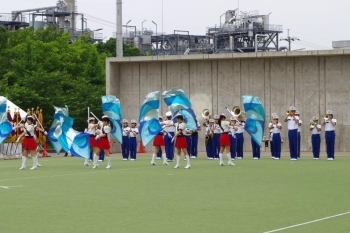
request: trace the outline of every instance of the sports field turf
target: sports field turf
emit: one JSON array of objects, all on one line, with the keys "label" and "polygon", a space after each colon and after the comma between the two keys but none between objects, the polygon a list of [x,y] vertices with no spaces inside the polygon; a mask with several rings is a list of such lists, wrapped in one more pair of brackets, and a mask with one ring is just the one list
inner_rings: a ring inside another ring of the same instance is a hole
[{"label": "sports field turf", "polygon": [[[219,166],[217,160],[207,160],[202,152],[199,158],[191,160],[191,169],[184,169],[186,162],[181,159],[181,169],[174,169],[174,161],[168,166],[161,165],[161,160],[156,160],[157,166],[150,166],[150,154],[143,154],[135,161],[122,161],[119,153],[112,158],[112,170],[105,169],[106,162],[102,162],[98,168],[94,170],[90,167],[84,167],[82,159],[71,157],[56,157],[39,159],[42,167],[33,171],[29,169],[33,163],[29,159],[27,163],[27,170],[19,171],[21,160],[0,160],[0,210],[1,216],[0,233],[24,232],[29,233],[48,232],[144,232],[212,232],[216,233],[227,232],[266,232],[339,214],[350,212],[350,160],[345,153],[336,153],[336,160],[327,162],[324,156],[318,161],[313,160],[309,153],[302,153],[302,159],[298,161],[290,161],[285,152],[281,161],[271,160],[266,152],[261,160],[253,160],[248,152],[243,160],[234,160],[235,166]],[[297,232],[350,232],[350,213],[344,215],[279,231],[284,233]]]}]

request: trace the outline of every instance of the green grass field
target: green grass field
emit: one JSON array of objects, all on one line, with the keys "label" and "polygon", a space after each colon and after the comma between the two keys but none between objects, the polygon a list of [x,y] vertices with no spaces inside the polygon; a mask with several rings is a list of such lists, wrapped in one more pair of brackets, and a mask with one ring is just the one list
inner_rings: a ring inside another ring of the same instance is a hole
[{"label": "green grass field", "polygon": [[[28,159],[27,170],[19,171],[21,160],[0,160],[0,202],[1,214],[0,233],[33,232],[145,232],[258,232],[262,233],[343,213],[350,211],[350,162],[346,154],[338,155],[334,161],[326,161],[325,157],[318,161],[313,160],[309,153],[302,153],[302,159],[295,162],[289,161],[285,152],[281,161],[271,160],[266,152],[261,160],[253,160],[247,151],[245,160],[234,160],[236,166],[219,166],[217,161],[207,160],[202,152],[198,159],[191,160],[191,169],[184,169],[186,162],[181,159],[181,169],[174,169],[174,161],[168,166],[161,165],[161,160],[157,160],[157,166],[150,166],[150,154],[139,155],[137,161],[122,161],[120,155],[113,155],[111,170],[105,169],[106,162],[101,162],[98,170],[83,166],[83,160],[72,157],[56,157],[39,159],[42,167],[33,171],[29,169],[33,162]],[[338,217],[279,231],[288,233],[295,232],[350,232],[350,213]]]}]

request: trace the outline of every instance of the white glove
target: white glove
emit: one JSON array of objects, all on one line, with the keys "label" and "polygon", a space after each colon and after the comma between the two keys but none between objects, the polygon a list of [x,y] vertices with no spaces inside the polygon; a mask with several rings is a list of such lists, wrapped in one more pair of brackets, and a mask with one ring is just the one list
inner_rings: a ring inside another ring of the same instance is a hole
[{"label": "white glove", "polygon": [[47,131],[44,131],[44,134],[47,135]]},{"label": "white glove", "polygon": [[95,138],[97,141],[100,137],[100,135],[97,135]]},{"label": "white glove", "polygon": [[18,137],[16,141],[17,144],[20,140],[20,137]]}]

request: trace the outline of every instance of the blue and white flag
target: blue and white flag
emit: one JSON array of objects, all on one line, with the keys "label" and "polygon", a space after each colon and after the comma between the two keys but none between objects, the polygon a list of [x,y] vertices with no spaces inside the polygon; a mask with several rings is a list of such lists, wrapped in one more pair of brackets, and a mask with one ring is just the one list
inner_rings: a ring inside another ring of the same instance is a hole
[{"label": "blue and white flag", "polygon": [[[192,109],[192,105],[189,99],[183,91],[184,90],[178,89],[180,90],[171,90],[163,92],[162,96],[166,104],[169,108],[172,113],[173,117],[174,116],[179,113],[183,115],[186,124],[186,128],[192,129],[193,130],[197,130],[197,128],[196,117],[193,110]],[[174,122],[176,122],[176,118],[175,117]]]},{"label": "blue and white flag", "polygon": [[162,128],[159,122],[159,117],[160,95],[160,91],[156,91],[146,95],[144,102],[140,109],[139,120],[139,127],[140,137],[142,142],[144,146],[147,146],[153,139],[156,135],[162,131]]},{"label": "blue and white flag", "polygon": [[122,115],[122,111],[119,99],[112,95],[107,95],[109,96],[103,96],[102,99],[102,110],[104,114],[108,116],[111,123],[111,134],[118,142],[122,143],[122,128],[121,123]]},{"label": "blue and white flag", "polygon": [[67,108],[63,108],[55,107],[54,121],[47,135],[51,143],[55,149],[58,154],[62,147],[64,151],[78,157],[89,158],[90,155],[89,134],[83,133],[77,131],[72,128],[74,122],[73,118],[69,117]]},{"label": "blue and white flag", "polygon": [[12,124],[8,121],[6,108],[7,106],[7,98],[2,96],[0,96],[0,144],[11,134],[12,130]]},{"label": "blue and white flag", "polygon": [[262,141],[264,133],[265,119],[265,112],[263,107],[258,97],[249,95],[243,95],[242,98],[243,105],[246,113],[246,120],[245,129],[251,136],[256,143],[260,146],[261,146]]}]

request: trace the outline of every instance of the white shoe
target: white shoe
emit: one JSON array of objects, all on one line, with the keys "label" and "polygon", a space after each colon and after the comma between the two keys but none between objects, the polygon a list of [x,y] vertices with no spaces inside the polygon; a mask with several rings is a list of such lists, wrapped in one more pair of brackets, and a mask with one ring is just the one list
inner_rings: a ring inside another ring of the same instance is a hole
[{"label": "white shoe", "polygon": [[232,162],[228,162],[228,165],[234,166],[235,164]]},{"label": "white shoe", "polygon": [[96,166],[91,167],[94,169],[96,169],[97,168],[97,164]]},{"label": "white shoe", "polygon": [[151,165],[156,165],[156,163],[152,162],[151,161]]},{"label": "white shoe", "polygon": [[26,168],[26,166],[22,166],[18,169],[21,170],[25,170]]},{"label": "white shoe", "polygon": [[165,161],[164,160],[163,165],[169,165],[167,161]]},{"label": "white shoe", "polygon": [[156,157],[156,160],[160,160],[161,158],[160,157]]},{"label": "white shoe", "polygon": [[87,161],[91,162],[93,160],[90,159]]},{"label": "white shoe", "polygon": [[41,167],[42,166],[38,163],[37,162],[37,167]]},{"label": "white shoe", "polygon": [[242,159],[242,157],[237,157],[237,159]]},{"label": "white shoe", "polygon": [[124,161],[127,161],[127,159],[125,158],[121,159]]},{"label": "white shoe", "polygon": [[106,168],[106,169],[110,169],[111,167],[111,165],[109,163]]},{"label": "white shoe", "polygon": [[218,165],[223,166],[225,165],[225,164],[223,162]]},{"label": "white shoe", "polygon": [[30,168],[30,170],[34,170],[38,168],[36,166],[32,166],[34,167]]},{"label": "white shoe", "polygon": [[98,162],[102,162],[103,161],[99,159]]},{"label": "white shoe", "polygon": [[258,158],[256,157],[252,158],[255,160],[258,160]]},{"label": "white shoe", "polygon": [[191,158],[195,159],[196,157],[197,156],[192,156],[189,158]]},{"label": "white shoe", "polygon": [[279,160],[281,158],[275,157],[274,160]]},{"label": "white shoe", "polygon": [[207,159],[212,160],[214,159],[211,157]]},{"label": "white shoe", "polygon": [[88,163],[84,163],[84,166],[90,166],[90,164]]},{"label": "white shoe", "polygon": [[180,167],[181,166],[177,165],[173,168],[176,169]]},{"label": "white shoe", "polygon": [[130,159],[130,161],[135,161],[135,159]]},{"label": "white shoe", "polygon": [[186,157],[184,159],[186,162]]},{"label": "white shoe", "polygon": [[192,166],[188,165],[184,168],[186,169],[190,169],[191,167]]},{"label": "white shoe", "polygon": [[271,159],[275,159],[276,158],[272,156]]}]

